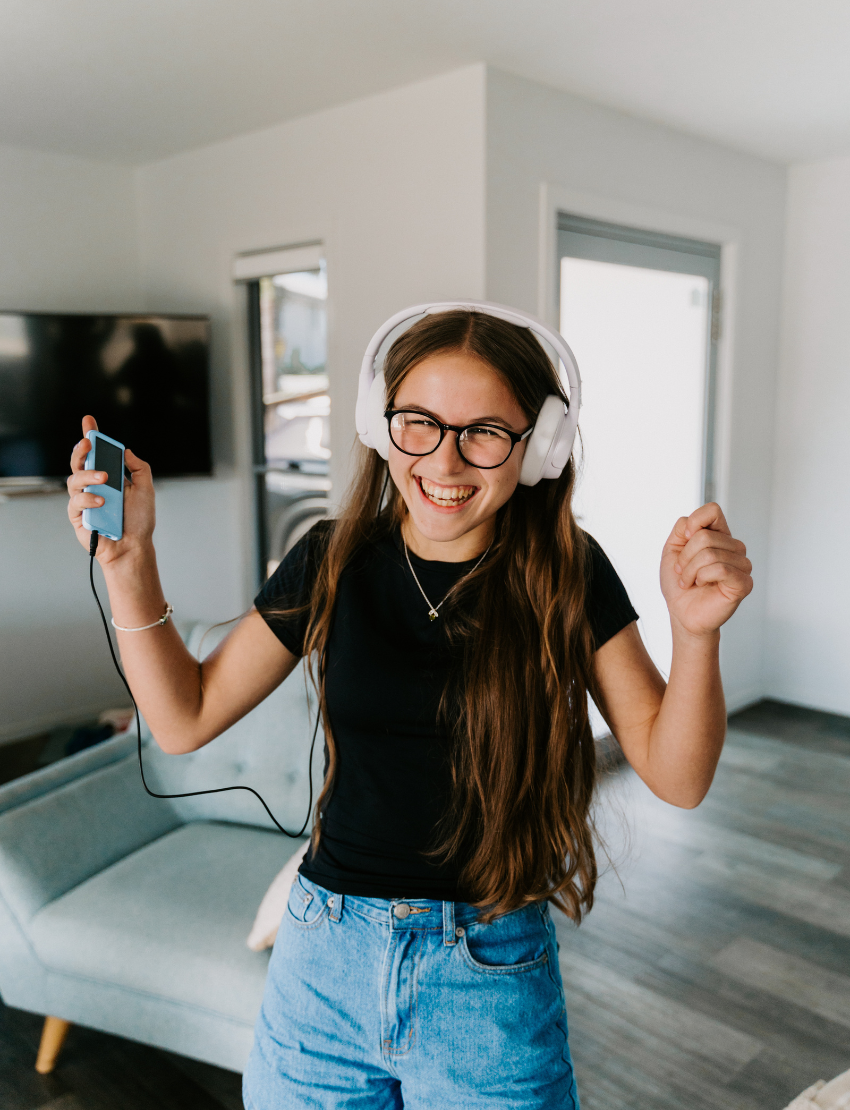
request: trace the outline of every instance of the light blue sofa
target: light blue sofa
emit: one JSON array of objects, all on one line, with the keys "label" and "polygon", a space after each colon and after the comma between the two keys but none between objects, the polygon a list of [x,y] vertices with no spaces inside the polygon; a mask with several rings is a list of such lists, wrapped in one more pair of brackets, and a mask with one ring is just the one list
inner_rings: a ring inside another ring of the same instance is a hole
[{"label": "light blue sofa", "polygon": [[[246,948],[247,934],[267,886],[303,840],[289,840],[276,832],[256,798],[242,791],[172,801],[156,800],[144,793],[139,776],[134,730],[0,788],[0,994],[7,1005],[100,1029],[238,1071],[243,1069],[251,1046],[253,1026],[260,1004],[269,955]],[[143,752],[150,789],[169,793],[244,783],[259,790],[277,818],[293,832],[302,827],[308,802],[307,761],[314,701],[300,667],[264,703],[207,747],[186,756],[165,756],[148,737]],[[208,626],[194,625],[180,628],[189,648],[197,655]],[[322,763],[320,734],[312,773],[318,790]],[[204,654],[227,631],[216,629],[203,641]]]}]

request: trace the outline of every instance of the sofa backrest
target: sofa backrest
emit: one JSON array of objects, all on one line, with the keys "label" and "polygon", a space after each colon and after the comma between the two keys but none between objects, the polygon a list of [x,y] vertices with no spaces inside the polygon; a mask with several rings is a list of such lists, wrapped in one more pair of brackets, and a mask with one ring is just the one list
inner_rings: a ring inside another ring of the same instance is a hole
[{"label": "sofa backrest", "polygon": [[181,822],[170,803],[151,799],[142,790],[134,753],[85,772],[0,813],[0,895],[22,925],[43,906],[120,859],[178,826]]},{"label": "sofa backrest", "polygon": [[[260,793],[279,822],[294,833],[300,829],[307,814],[309,798],[308,755],[315,722],[316,697],[305,675],[303,664],[298,666],[285,682],[249,714],[201,750],[182,756],[165,755],[153,742],[144,747],[145,774],[151,789],[164,793],[177,793],[239,785],[252,787]],[[274,828],[258,800],[245,790],[175,800],[169,803],[184,820],[216,820]],[[196,659],[207,655],[227,634],[233,625],[219,626],[196,624],[178,628]],[[322,784],[324,736],[320,725],[313,760],[314,802]]]}]

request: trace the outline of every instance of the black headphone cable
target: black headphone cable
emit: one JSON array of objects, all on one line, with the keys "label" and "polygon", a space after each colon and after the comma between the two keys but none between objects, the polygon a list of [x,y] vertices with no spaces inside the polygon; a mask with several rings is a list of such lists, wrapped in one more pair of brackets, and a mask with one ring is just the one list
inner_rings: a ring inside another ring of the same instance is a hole
[{"label": "black headphone cable", "polygon": [[182,798],[239,790],[244,790],[253,794],[260,802],[271,820],[280,832],[293,840],[303,836],[311,817],[313,806],[312,764],[320,717],[318,709],[310,748],[308,767],[309,795],[308,812],[301,830],[296,833],[289,832],[279,823],[260,794],[250,786],[238,785],[220,788],[173,794],[160,794],[151,790],[146,781],[143,767],[140,716],[137,704],[115,653],[107,621],[95,586],[93,568],[99,537],[98,531],[92,531],[90,543],[90,584],[102,621],[114,666],[133,704],[137,731],[137,747],[139,767],[144,790],[152,797],[160,799],[169,799]]}]

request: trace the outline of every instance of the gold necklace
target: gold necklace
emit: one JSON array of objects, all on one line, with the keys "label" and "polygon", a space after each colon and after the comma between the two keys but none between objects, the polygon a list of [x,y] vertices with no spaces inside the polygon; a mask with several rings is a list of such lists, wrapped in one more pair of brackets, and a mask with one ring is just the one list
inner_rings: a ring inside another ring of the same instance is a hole
[{"label": "gold necklace", "polygon": [[439,604],[434,607],[424,590],[414,570],[409,554],[406,542],[402,531],[402,541],[407,562],[414,580],[429,608],[428,616],[430,621],[434,621],[439,615],[439,610],[451,594],[458,586],[478,569],[492,546],[493,540],[471,570],[464,575],[453,585]]}]

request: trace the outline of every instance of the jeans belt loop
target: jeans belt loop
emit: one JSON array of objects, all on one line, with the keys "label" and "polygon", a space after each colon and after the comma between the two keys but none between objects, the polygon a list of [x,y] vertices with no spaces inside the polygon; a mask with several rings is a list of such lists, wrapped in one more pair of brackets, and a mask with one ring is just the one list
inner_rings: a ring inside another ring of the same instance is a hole
[{"label": "jeans belt loop", "polygon": [[340,921],[344,905],[344,895],[338,893],[334,893],[329,901],[330,910],[329,917],[331,921],[336,922]]},{"label": "jeans belt loop", "polygon": [[453,946],[457,944],[457,939],[455,923],[455,906],[453,901],[443,901],[443,919],[444,941],[444,946]]}]

